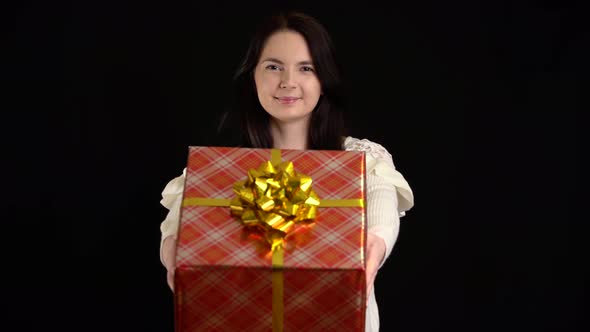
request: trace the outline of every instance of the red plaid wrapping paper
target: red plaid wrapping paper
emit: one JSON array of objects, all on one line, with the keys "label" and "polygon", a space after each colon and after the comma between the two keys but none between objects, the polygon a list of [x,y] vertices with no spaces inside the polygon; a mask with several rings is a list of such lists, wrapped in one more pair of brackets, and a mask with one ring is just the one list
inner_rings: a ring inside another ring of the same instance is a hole
[{"label": "red plaid wrapping paper", "polygon": [[[270,249],[261,242],[245,236],[242,224],[231,214],[228,206],[182,206],[177,253],[175,283],[175,331],[273,331],[273,275]],[[366,224],[364,207],[320,207],[314,224],[307,231],[291,236],[293,244],[284,251],[282,275],[283,306],[282,311],[282,331],[364,331],[366,291],[365,276],[365,262]],[[262,163],[271,159],[271,149],[262,149],[191,146],[189,153],[183,199],[198,197],[229,199],[234,197],[233,184],[246,178],[249,169],[256,169]],[[365,153],[356,151],[300,150],[280,150],[281,159],[293,162],[296,171],[310,176],[313,180],[312,187],[322,201],[346,199],[365,199]]]}]

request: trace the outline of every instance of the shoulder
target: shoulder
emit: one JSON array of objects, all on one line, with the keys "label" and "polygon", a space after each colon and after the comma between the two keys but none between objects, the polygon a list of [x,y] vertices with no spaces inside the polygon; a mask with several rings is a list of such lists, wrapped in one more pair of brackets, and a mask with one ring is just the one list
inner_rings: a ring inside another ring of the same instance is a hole
[{"label": "shoulder", "polygon": [[166,185],[161,194],[162,196],[161,204],[170,209],[172,205],[176,200],[177,198],[182,196],[184,189],[184,184],[186,173],[186,166],[183,170],[182,174],[170,180]]},{"label": "shoulder", "polygon": [[349,136],[344,140],[344,149],[348,151],[362,151],[376,159],[387,159],[391,160],[392,156],[386,148],[382,145],[376,142],[369,140],[365,138],[361,139]]},{"label": "shoulder", "polygon": [[366,155],[366,170],[367,174],[374,175],[374,179],[378,179],[392,185],[396,188],[398,203],[398,209],[400,216],[404,216],[406,211],[413,207],[414,203],[414,198],[412,190],[402,174],[395,167],[392,156],[386,148],[382,145],[367,139],[360,139],[350,136],[345,139],[344,146],[345,150],[350,151],[363,151]]}]

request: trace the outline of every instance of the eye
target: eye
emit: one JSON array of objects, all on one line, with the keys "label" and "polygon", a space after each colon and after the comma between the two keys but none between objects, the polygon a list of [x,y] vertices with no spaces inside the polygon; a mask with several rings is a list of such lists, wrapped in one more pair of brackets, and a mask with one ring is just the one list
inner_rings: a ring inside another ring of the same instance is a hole
[{"label": "eye", "polygon": [[272,64],[268,65],[265,68],[273,71],[281,69],[276,65]]},{"label": "eye", "polygon": [[309,66],[305,66],[301,67],[301,70],[305,72],[314,72],[314,71],[313,67]]}]

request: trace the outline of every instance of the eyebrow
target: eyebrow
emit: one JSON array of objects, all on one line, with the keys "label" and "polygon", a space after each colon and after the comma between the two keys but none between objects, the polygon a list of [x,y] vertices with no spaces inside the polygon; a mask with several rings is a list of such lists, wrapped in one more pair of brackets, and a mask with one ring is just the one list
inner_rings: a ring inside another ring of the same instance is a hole
[{"label": "eyebrow", "polygon": [[[262,61],[263,62],[274,62],[282,65],[285,64],[281,61],[275,58],[267,58]],[[312,65],[314,64],[310,61],[309,61],[305,60],[307,61],[301,61],[296,64],[300,65]]]}]

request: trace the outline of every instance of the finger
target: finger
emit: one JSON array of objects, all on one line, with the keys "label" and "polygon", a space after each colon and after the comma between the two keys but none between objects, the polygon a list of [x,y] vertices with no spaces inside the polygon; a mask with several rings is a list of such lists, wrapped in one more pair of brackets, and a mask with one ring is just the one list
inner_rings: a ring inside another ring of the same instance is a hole
[{"label": "finger", "polygon": [[377,270],[376,259],[369,254],[368,256],[367,263],[366,273],[367,283],[367,290],[370,290],[374,282],[376,276]]},{"label": "finger", "polygon": [[174,272],[169,272],[171,271],[167,272],[167,281],[168,285],[172,292],[174,292]]},{"label": "finger", "polygon": [[368,306],[369,302],[369,300],[371,293],[373,285],[372,283],[368,285],[367,289],[366,302],[366,306]]},{"label": "finger", "polygon": [[373,244],[367,247],[367,256],[366,275],[367,281],[366,289],[367,293],[366,300],[366,305],[368,305],[369,299],[372,289],[376,275],[378,267],[378,250],[374,250]]},{"label": "finger", "polygon": [[374,247],[373,243],[369,243],[369,244],[366,251],[367,259],[366,269],[369,277],[373,276],[378,268],[379,260],[379,250],[378,250]]},{"label": "finger", "polygon": [[367,291],[368,293],[371,289],[373,287],[375,278],[373,277],[369,279],[367,283]]},{"label": "finger", "polygon": [[367,284],[366,288],[367,294],[366,298],[367,304],[368,306],[369,297],[370,295],[374,284],[375,276],[376,273],[371,271],[367,270]]},{"label": "finger", "polygon": [[369,279],[367,283],[367,287],[366,292],[367,290],[366,301],[367,306],[369,301],[369,300],[372,290],[374,283],[374,277]]}]

